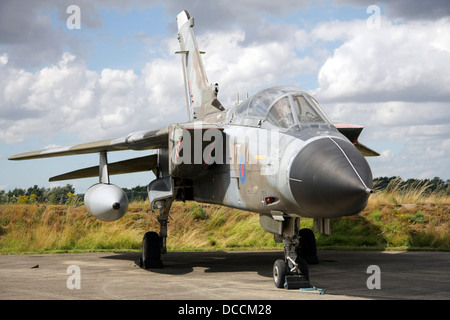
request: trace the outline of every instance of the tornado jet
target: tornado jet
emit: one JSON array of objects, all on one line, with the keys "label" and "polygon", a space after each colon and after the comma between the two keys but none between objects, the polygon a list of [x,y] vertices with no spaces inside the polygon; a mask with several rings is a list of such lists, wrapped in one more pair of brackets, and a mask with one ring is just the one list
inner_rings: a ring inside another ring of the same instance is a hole
[{"label": "tornado jet", "polygon": [[[164,127],[135,132],[123,137],[13,155],[8,160],[23,160],[94,153],[99,153],[99,165],[50,177],[50,182],[99,176],[99,182],[88,189],[84,201],[87,211],[102,221],[113,221],[121,218],[127,212],[128,200],[123,190],[109,181],[111,175],[145,171],[154,173],[155,179],[149,183],[147,188],[151,211],[156,213],[160,226],[159,232],[149,231],[143,235],[141,266],[147,269],[164,267],[162,255],[166,253],[167,223],[173,201],[194,201],[221,205],[250,211],[259,215],[261,226],[274,236],[275,241],[284,244],[284,258],[276,260],[273,266],[274,286],[291,288],[309,285],[308,264],[317,263],[316,244],[312,230],[299,228],[301,217],[313,218],[315,230],[330,234],[330,218],[355,215],[364,209],[372,192],[372,172],[364,156],[380,155],[358,141],[363,126],[334,123],[330,120],[312,95],[298,87],[286,85],[270,86],[231,106],[223,106],[218,97],[219,85],[208,80],[194,32],[194,18],[185,10],[177,15],[178,35],[180,50],[176,52],[181,58],[187,110],[187,122],[170,124]],[[150,150],[148,155],[112,163],[107,162],[108,153],[125,150]]]}]

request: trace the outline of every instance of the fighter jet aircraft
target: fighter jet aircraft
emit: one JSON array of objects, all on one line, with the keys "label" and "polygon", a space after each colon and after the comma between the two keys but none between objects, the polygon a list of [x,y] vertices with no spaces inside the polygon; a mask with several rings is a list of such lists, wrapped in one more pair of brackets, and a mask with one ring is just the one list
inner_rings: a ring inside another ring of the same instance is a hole
[{"label": "fighter jet aircraft", "polygon": [[[154,130],[135,132],[120,138],[24,153],[12,156],[9,160],[21,160],[94,153],[99,153],[99,165],[52,177],[49,181],[55,181],[99,176],[99,182],[88,189],[84,199],[87,210],[102,221],[115,221],[127,212],[128,198],[121,188],[110,183],[110,175],[152,170],[156,178],[147,187],[151,210],[159,212],[160,232],[147,232],[143,238],[141,265],[145,268],[162,268],[161,254],[166,252],[167,222],[172,202],[176,200],[191,200],[247,210],[259,214],[261,226],[274,235],[276,241],[284,243],[284,259],[275,260],[273,271],[274,282],[277,287],[292,287],[300,283],[308,283],[308,264],[317,262],[314,234],[309,229],[299,230],[300,217],[314,218],[316,229],[329,234],[329,218],[353,215],[363,210],[372,191],[372,174],[364,156],[377,156],[376,152],[358,142],[358,137],[364,127],[351,125],[333,124],[313,97],[302,89],[291,86],[275,86],[264,89],[234,106],[224,108],[218,98],[218,85],[210,84],[207,78],[194,32],[194,20],[185,10],[177,15],[179,44],[183,70],[188,118],[187,123],[178,123]],[[146,150],[155,149],[151,155],[113,163],[107,161],[107,152],[127,150]]]}]

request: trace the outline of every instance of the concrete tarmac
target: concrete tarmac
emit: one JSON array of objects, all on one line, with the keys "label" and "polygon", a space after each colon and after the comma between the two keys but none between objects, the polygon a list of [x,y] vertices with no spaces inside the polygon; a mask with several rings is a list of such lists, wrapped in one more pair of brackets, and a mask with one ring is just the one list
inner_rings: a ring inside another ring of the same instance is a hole
[{"label": "concrete tarmac", "polygon": [[[311,285],[326,291],[321,296],[318,291],[306,292],[298,290],[277,289],[273,284],[272,273],[273,262],[283,257],[282,252],[170,252],[162,257],[165,267],[161,269],[143,270],[137,265],[141,253],[101,253],[34,255],[0,255],[0,300],[69,299],[137,299],[163,300],[268,300],[403,299],[437,299],[446,300],[450,299],[450,252],[386,252],[344,251],[322,251],[318,253],[320,264],[309,266]],[[368,287],[379,286],[370,290]]]}]

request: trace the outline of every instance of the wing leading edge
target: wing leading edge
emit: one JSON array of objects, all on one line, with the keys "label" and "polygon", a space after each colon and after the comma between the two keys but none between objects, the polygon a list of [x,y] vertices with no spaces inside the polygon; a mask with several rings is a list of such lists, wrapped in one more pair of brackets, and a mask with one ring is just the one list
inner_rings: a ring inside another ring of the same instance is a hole
[{"label": "wing leading edge", "polygon": [[144,131],[133,133],[121,138],[103,140],[70,146],[53,148],[23,153],[14,155],[8,158],[10,160],[25,160],[43,158],[84,154],[104,152],[130,150],[147,150],[152,149],[167,148],[168,144],[168,128],[162,128],[148,131]]}]

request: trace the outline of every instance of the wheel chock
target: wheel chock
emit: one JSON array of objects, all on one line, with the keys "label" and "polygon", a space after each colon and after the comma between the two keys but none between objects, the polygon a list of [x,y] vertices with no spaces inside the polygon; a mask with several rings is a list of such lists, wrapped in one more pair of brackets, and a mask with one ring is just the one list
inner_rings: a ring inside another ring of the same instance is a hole
[{"label": "wheel chock", "polygon": [[305,276],[301,275],[287,275],[289,276],[285,276],[285,282],[284,287],[287,289],[295,289],[306,288],[310,288],[312,287],[309,281]]}]

